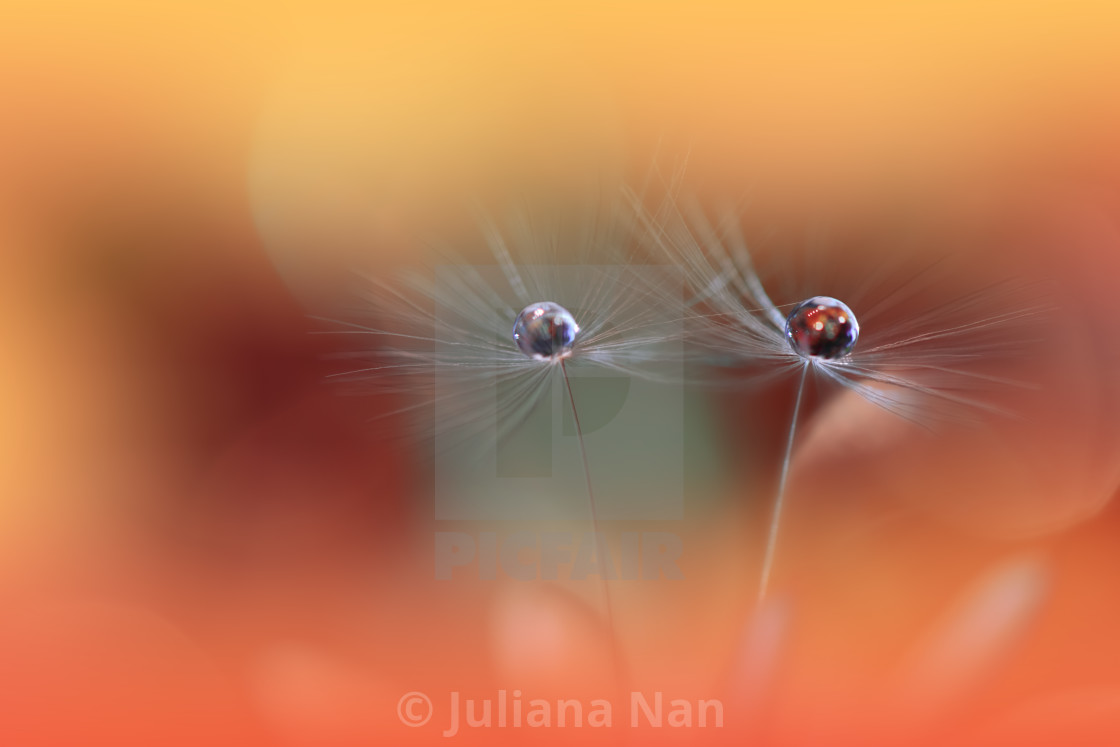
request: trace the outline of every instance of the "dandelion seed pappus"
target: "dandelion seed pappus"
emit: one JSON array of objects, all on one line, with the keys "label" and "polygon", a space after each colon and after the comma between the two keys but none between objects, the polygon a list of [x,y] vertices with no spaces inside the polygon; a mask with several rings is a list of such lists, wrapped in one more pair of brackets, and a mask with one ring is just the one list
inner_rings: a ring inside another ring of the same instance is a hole
[{"label": "dandelion seed pappus", "polygon": [[[435,458],[435,516],[441,520],[584,520],[587,494],[595,492],[601,519],[672,519],[682,513],[681,280],[674,268],[647,264],[636,254],[631,214],[608,206],[589,218],[583,212],[557,218],[555,212],[516,210],[499,222],[490,212],[478,217],[483,246],[493,262],[485,265],[470,249],[462,255],[440,243],[428,270],[397,279],[365,278],[362,317],[341,322],[341,331],[368,338],[372,344],[354,353],[364,364],[336,378],[398,392],[408,404],[389,415],[411,423],[414,443],[432,445]],[[649,433],[657,433],[656,447],[649,444]]]},{"label": "dandelion seed pappus", "polygon": [[[708,381],[721,388],[751,387],[788,376],[796,381],[762,558],[758,601],[766,596],[773,567],[798,430],[808,390],[823,384],[854,394],[922,428],[935,430],[943,423],[982,422],[985,418],[1010,416],[994,394],[1023,383],[991,374],[992,362],[1024,355],[1044,304],[1024,289],[1024,284],[1005,277],[989,283],[979,279],[955,297],[947,297],[945,289],[966,286],[966,275],[946,276],[936,263],[916,269],[879,260],[868,268],[860,267],[852,252],[836,252],[795,264],[787,254],[785,261],[808,276],[801,279],[767,266],[766,282],[742,229],[741,217],[732,211],[714,222],[696,199],[670,194],[651,210],[643,213],[649,251],[683,267],[689,291],[689,341],[710,374]],[[860,309],[858,319],[849,302]]]}]

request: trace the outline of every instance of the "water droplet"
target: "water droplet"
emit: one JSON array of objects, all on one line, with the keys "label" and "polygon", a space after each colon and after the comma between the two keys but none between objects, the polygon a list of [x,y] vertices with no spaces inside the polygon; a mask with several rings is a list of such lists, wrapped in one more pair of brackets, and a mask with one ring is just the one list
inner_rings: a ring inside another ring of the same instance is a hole
[{"label": "water droplet", "polygon": [[576,337],[581,330],[571,313],[560,305],[550,302],[538,302],[528,306],[517,316],[513,329],[513,339],[524,354],[536,360],[556,360],[567,357],[571,354]]},{"label": "water droplet", "polygon": [[838,359],[850,354],[858,339],[859,327],[857,320],[848,306],[835,298],[824,296],[817,296],[800,303],[786,318],[786,335],[792,349],[801,356],[809,358]]}]

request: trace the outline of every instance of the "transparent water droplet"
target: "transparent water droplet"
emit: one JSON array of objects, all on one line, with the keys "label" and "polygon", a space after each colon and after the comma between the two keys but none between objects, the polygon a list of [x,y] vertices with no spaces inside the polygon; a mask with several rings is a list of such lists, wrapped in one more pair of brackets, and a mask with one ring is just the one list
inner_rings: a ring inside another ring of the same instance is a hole
[{"label": "transparent water droplet", "polygon": [[571,354],[575,341],[580,329],[572,314],[562,306],[552,302],[538,302],[529,305],[518,314],[513,327],[513,338],[521,351],[527,356],[536,360],[556,360],[567,357]]},{"label": "transparent water droplet", "polygon": [[835,298],[824,296],[816,296],[801,303],[788,315],[786,322],[786,335],[792,349],[802,357],[833,360],[849,355],[857,342],[859,334],[858,321],[848,306]]}]

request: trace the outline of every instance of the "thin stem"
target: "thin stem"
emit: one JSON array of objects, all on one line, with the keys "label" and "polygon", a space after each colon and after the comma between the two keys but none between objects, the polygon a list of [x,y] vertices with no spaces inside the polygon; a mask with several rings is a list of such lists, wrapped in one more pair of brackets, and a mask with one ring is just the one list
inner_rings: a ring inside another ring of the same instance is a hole
[{"label": "thin stem", "polygon": [[[599,545],[599,521],[591,478],[589,463],[581,425],[570,381],[566,369],[565,362],[561,358],[560,365],[565,384],[572,413],[582,460],[592,524],[592,537],[596,544],[596,555],[607,550],[605,540]],[[610,645],[618,688],[621,692],[625,692],[625,671],[617,640],[612,601],[607,579],[600,573],[604,603],[610,641]],[[611,562],[609,558],[600,558],[600,564]]]},{"label": "thin stem", "polygon": [[591,516],[593,524],[593,530],[598,532],[598,520],[595,500],[591,480],[589,463],[578,413],[571,386],[564,360],[560,359],[560,365],[565,384],[572,413],[582,460]]},{"label": "thin stem", "polygon": [[784,453],[778,486],[771,519],[765,552],[757,602],[761,604],[766,596],[772,571],[782,514],[796,430],[808,372],[812,365],[812,361],[805,361],[798,385],[793,412]]}]

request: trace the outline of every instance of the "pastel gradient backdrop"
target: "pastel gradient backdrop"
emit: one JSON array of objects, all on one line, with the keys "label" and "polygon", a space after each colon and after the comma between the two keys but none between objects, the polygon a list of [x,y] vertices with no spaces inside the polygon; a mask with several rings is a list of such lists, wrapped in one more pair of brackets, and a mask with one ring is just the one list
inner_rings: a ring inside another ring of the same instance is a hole
[{"label": "pastel gradient backdrop", "polygon": [[563,200],[589,180],[640,182],[656,164],[686,165],[684,183],[712,203],[749,197],[743,220],[758,236],[775,230],[790,251],[810,220],[830,225],[836,253],[859,262],[932,261],[950,246],[977,278],[1014,273],[1049,285],[1049,337],[1013,375],[1040,385],[1005,395],[1019,416],[930,438],[853,397],[815,403],[794,456],[788,518],[768,609],[753,609],[765,522],[793,389],[715,396],[688,436],[716,444],[687,482],[685,520],[607,527],[679,533],[685,578],[613,585],[616,627],[632,690],[725,701],[723,729],[477,729],[455,737],[459,744],[1120,744],[1120,514],[1113,503],[1120,467],[1120,306],[1120,7],[1108,2],[647,2],[531,3],[155,2],[0,0],[0,743],[13,745],[397,745],[445,743],[435,727],[405,728],[395,710],[402,693],[422,690],[444,709],[449,691],[494,698],[499,688],[545,699],[602,697],[612,674],[598,583],[433,578],[432,533],[457,527],[433,522],[427,448],[372,419],[403,404],[395,395],[348,396],[325,381],[355,341],[311,333],[352,288],[353,268],[384,276],[418,263],[425,236],[473,237],[464,203],[532,192]]}]

